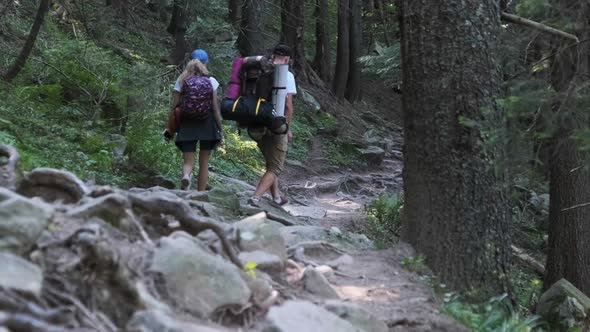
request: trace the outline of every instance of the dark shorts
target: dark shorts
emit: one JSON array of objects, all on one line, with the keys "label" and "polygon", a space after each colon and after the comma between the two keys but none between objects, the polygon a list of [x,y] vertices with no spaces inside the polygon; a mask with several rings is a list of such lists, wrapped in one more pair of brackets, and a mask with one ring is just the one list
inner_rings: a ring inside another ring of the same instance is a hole
[{"label": "dark shorts", "polygon": [[219,142],[219,140],[204,140],[196,141],[198,140],[195,140],[191,141],[179,141],[175,142],[176,146],[184,153],[195,152],[196,150],[197,143],[200,142],[199,144],[200,146],[200,150],[207,151],[214,150],[217,145]]}]

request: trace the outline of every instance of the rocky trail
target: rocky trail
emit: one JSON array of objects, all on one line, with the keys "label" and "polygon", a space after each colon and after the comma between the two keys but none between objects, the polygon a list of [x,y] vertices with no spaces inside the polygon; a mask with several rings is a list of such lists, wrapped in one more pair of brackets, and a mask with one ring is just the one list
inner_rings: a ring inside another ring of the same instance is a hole
[{"label": "rocky trail", "polygon": [[307,164],[291,164],[286,173],[284,185],[292,202],[282,209],[263,199],[260,207],[249,206],[247,200],[255,189],[249,183],[215,174],[217,186],[207,192],[171,190],[159,187],[122,189],[86,184],[69,172],[41,168],[25,174],[17,184],[14,176],[15,150],[5,149],[1,160],[0,219],[0,331],[128,331],[132,332],[195,331],[462,331],[462,327],[440,312],[440,304],[433,292],[417,275],[401,268],[402,258],[414,255],[410,246],[400,244],[388,250],[375,250],[368,237],[354,232],[362,230],[362,207],[382,192],[399,190],[401,186],[401,157],[394,138],[391,145],[385,145],[384,161],[370,170],[358,171],[331,169],[325,165],[320,140]]}]

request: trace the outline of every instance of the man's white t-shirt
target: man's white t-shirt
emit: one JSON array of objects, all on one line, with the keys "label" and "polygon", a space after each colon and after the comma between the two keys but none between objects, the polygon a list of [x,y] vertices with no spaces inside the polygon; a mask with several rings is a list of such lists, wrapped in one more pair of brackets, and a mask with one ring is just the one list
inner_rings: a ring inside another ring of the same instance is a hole
[{"label": "man's white t-shirt", "polygon": [[[213,77],[209,77],[210,81],[212,85],[213,91],[215,91],[217,90],[219,86],[219,82]],[[182,93],[182,86],[179,79],[177,79],[174,86],[174,90],[179,93]]]},{"label": "man's white t-shirt", "polygon": [[294,77],[294,76],[289,70],[286,84],[286,88],[287,94],[293,94],[293,95],[297,94],[296,85]]}]

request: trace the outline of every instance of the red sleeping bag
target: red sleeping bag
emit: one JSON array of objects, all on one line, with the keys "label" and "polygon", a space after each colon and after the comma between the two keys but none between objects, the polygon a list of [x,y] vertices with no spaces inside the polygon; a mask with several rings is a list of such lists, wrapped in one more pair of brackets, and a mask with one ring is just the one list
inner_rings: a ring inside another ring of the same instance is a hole
[{"label": "red sleeping bag", "polygon": [[243,63],[243,57],[234,57],[232,62],[232,66],[228,84],[227,85],[225,91],[225,98],[233,99],[237,99],[240,95],[240,88],[241,90],[240,81],[240,70]]}]

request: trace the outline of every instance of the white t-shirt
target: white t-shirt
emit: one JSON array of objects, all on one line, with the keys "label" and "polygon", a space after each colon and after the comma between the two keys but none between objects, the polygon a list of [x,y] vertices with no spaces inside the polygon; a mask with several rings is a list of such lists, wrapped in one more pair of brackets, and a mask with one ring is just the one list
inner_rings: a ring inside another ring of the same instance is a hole
[{"label": "white t-shirt", "polygon": [[293,94],[293,95],[297,94],[295,79],[293,74],[289,71],[288,74],[288,76],[286,84],[286,90],[288,94]]},{"label": "white t-shirt", "polygon": [[[213,77],[209,77],[210,81],[212,85],[213,91],[215,91],[217,90],[219,86],[219,82]],[[174,86],[174,90],[179,93],[183,92],[182,91],[182,86],[179,80],[180,79],[177,79]]]}]

